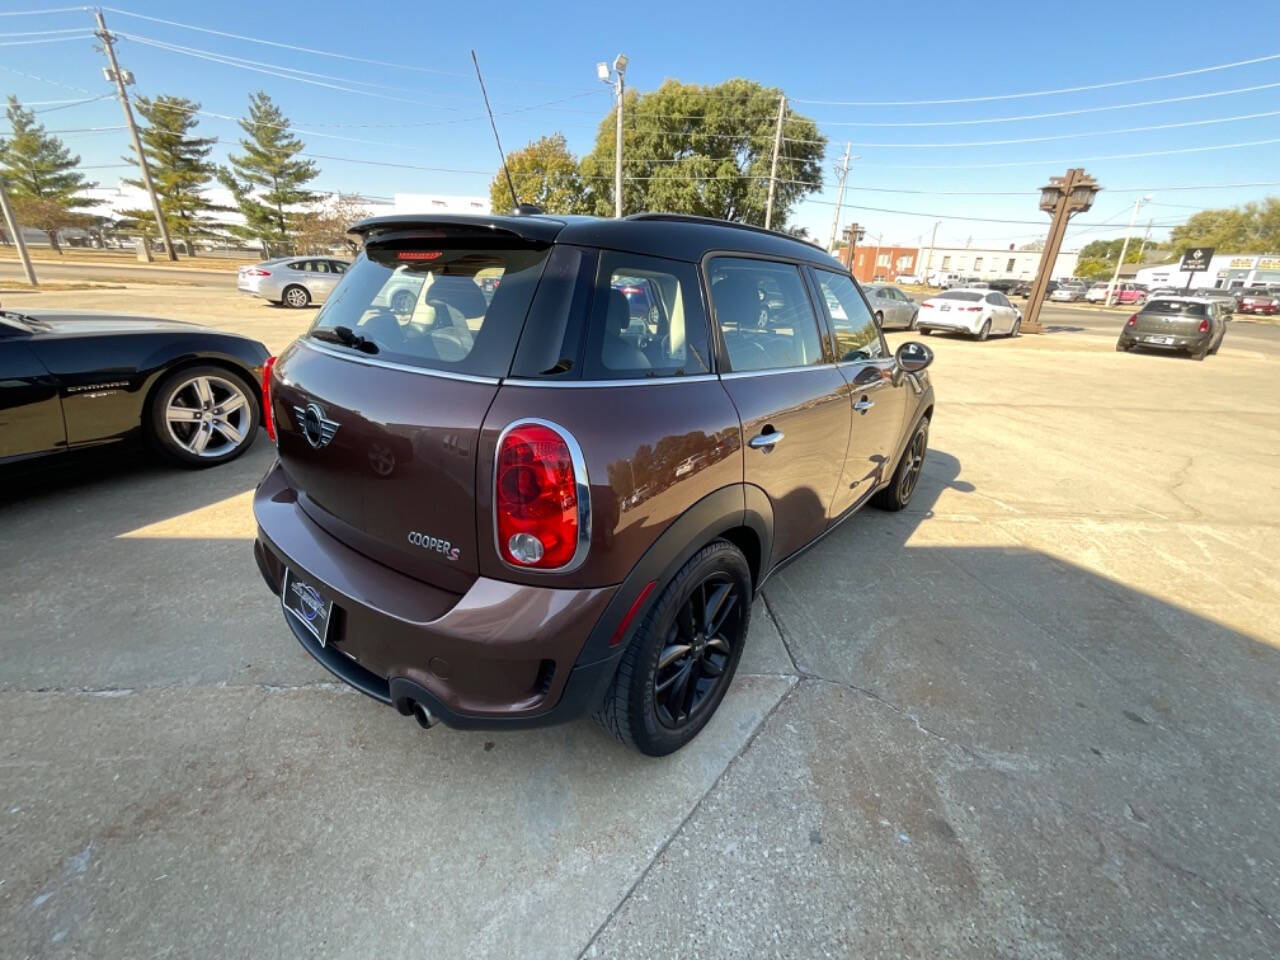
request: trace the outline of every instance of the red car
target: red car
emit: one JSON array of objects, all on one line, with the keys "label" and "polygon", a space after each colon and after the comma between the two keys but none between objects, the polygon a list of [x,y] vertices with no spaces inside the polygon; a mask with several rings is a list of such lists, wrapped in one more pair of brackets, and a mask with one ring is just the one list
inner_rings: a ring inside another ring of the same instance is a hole
[{"label": "red car", "polygon": [[1114,294],[1115,302],[1121,304],[1143,305],[1146,301],[1149,293],[1144,287],[1129,283],[1117,284]]},{"label": "red car", "polygon": [[1238,312],[1242,314],[1269,315],[1275,315],[1280,312],[1280,304],[1275,296],[1263,294],[1245,294],[1240,299]]}]

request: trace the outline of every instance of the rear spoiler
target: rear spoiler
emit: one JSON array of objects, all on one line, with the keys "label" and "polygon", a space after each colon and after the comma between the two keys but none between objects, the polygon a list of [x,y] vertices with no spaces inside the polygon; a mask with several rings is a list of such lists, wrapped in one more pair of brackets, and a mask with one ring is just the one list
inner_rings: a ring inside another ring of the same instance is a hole
[{"label": "rear spoiler", "polygon": [[357,246],[380,239],[420,232],[428,233],[451,229],[474,233],[504,234],[535,243],[551,243],[565,226],[567,221],[545,215],[523,216],[509,216],[450,214],[408,214],[372,217],[359,222],[348,228],[347,235]]}]

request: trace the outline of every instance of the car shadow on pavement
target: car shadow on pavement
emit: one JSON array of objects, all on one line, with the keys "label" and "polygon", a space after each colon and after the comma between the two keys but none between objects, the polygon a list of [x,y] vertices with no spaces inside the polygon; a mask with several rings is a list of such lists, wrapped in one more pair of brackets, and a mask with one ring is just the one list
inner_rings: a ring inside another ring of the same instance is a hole
[{"label": "car shadow on pavement", "polygon": [[1029,548],[964,504],[981,498],[951,453],[931,450],[911,506],[897,514],[863,511],[769,581],[764,592],[794,668],[739,677],[709,728],[683,752],[658,761],[628,752],[589,721],[525,732],[427,730],[334,682],[292,639],[253,564],[239,501],[272,455],[261,440],[240,463],[197,474],[140,471],[66,484],[0,510],[0,528],[18,533],[28,556],[9,555],[0,570],[11,589],[0,659],[7,666],[0,701],[0,804],[14,828],[0,834],[0,921],[19,955],[151,955],[185,951],[201,937],[226,955],[302,952],[574,957],[594,946],[601,956],[740,956],[782,942],[793,955],[1005,955],[1274,956],[1280,907],[1280,653],[1273,647],[1052,554]]}]

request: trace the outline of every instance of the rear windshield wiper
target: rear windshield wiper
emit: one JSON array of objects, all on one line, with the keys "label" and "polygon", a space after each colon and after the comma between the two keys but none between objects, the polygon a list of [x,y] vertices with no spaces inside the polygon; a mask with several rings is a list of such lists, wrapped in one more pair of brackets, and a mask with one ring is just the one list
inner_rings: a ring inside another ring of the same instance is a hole
[{"label": "rear windshield wiper", "polygon": [[340,325],[332,328],[324,328],[312,331],[311,336],[317,339],[342,345],[356,349],[369,354],[375,354],[379,352],[378,344],[354,332],[350,327]]},{"label": "rear windshield wiper", "polygon": [[40,327],[48,328],[48,324],[42,320],[16,311],[0,309],[0,315],[9,319],[23,324]]}]

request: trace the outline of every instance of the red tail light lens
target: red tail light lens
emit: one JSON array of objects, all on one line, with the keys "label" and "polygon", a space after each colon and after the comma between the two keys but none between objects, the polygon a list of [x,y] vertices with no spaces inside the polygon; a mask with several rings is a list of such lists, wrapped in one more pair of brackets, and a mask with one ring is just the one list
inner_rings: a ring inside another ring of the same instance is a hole
[{"label": "red tail light lens", "polygon": [[251,268],[246,271],[247,275],[252,276],[262,277],[270,275],[270,271],[259,268]]},{"label": "red tail light lens", "polygon": [[1131,315],[1126,324],[1128,327],[1132,327],[1136,326],[1138,315],[1136,312],[1135,314]]},{"label": "red tail light lens", "polygon": [[1208,332],[1209,328],[1209,324],[1207,319],[1202,319],[1199,325],[1198,329],[1200,333],[1204,333]]},{"label": "red tail light lens", "polygon": [[975,307],[960,308],[968,312],[980,312],[983,308],[975,306]]},{"label": "red tail light lens", "polygon": [[521,422],[507,429],[500,440],[495,471],[495,503],[497,544],[501,557],[512,566],[536,569],[560,569],[573,562],[589,537],[588,506],[583,499],[588,485],[580,452],[570,436],[553,425],[540,422]]},{"label": "red tail light lens", "polygon": [[271,356],[264,363],[261,388],[262,410],[262,423],[270,440],[276,442],[276,434],[273,417],[270,384],[272,372],[277,359],[275,356]]}]

